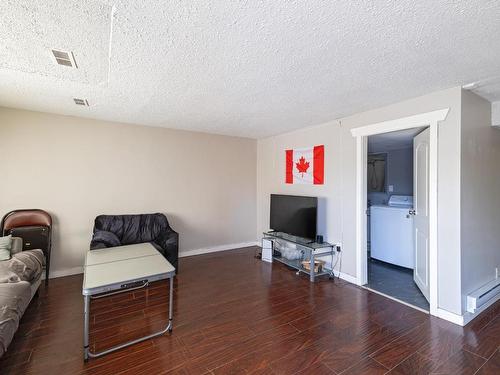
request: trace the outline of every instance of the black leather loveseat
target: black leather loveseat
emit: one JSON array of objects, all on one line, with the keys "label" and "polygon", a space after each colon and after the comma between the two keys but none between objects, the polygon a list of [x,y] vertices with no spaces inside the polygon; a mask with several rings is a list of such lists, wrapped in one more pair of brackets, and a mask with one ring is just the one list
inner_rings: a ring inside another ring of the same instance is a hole
[{"label": "black leather loveseat", "polygon": [[96,217],[94,225],[92,240],[90,246],[91,250],[103,248],[149,242],[173,265],[178,273],[178,233],[171,228],[165,215],[158,213],[153,214],[127,215],[101,215]]}]

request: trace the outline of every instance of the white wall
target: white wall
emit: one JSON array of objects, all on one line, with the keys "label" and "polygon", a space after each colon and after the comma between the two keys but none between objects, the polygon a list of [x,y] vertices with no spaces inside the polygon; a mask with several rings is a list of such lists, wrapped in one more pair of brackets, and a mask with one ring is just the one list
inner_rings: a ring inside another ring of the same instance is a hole
[{"label": "white wall", "polygon": [[466,311],[465,296],[495,278],[495,267],[500,267],[500,129],[496,129],[491,126],[491,106],[488,101],[469,91],[462,91],[461,150],[461,219],[462,233],[461,237],[462,279],[462,309]]},{"label": "white wall", "polygon": [[[452,88],[344,118],[339,120],[257,141],[257,235],[269,227],[269,194],[276,193],[321,196],[326,220],[319,222],[319,232],[324,234],[328,241],[341,243],[343,247],[342,272],[356,277],[355,225],[356,203],[356,145],[349,129],[375,123],[445,108],[451,108],[447,118],[439,125],[438,204],[438,273],[438,307],[460,315],[461,311],[460,248],[460,147],[461,88]],[[284,149],[311,146],[318,144],[325,144],[325,186],[288,185],[284,184],[285,156]]]},{"label": "white wall", "polygon": [[402,149],[380,150],[376,152],[383,152],[387,154],[386,161],[386,188],[387,190],[389,185],[393,185],[393,192],[374,192],[368,193],[368,198],[371,202],[371,204],[386,204],[390,196],[394,194],[399,195],[413,195],[413,148],[404,148]]},{"label": "white wall", "polygon": [[41,208],[50,212],[54,220],[54,235],[51,271],[55,275],[78,271],[83,263],[84,253],[88,248],[95,216],[102,214],[116,214],[161,212],[166,214],[174,229],[180,233],[180,252],[204,248],[256,241],[256,140],[123,124],[0,108],[0,162],[2,166],[0,189],[0,215],[17,208]]}]

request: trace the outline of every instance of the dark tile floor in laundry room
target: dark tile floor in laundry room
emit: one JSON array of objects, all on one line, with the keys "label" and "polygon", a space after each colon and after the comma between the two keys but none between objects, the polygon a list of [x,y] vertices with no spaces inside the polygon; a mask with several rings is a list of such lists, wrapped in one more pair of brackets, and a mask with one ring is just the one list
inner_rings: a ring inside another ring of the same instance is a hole
[{"label": "dark tile floor in laundry room", "polygon": [[368,264],[368,283],[366,287],[377,291],[428,311],[429,309],[429,304],[413,280],[413,270],[383,262],[370,258]]}]

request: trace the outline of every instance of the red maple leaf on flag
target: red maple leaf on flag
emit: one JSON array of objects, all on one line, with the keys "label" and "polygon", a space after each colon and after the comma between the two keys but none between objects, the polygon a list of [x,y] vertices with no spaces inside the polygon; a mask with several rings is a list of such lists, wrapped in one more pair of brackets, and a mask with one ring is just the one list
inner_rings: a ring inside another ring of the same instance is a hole
[{"label": "red maple leaf on flag", "polygon": [[310,163],[305,161],[307,160],[302,156],[299,160],[299,162],[295,164],[302,177],[304,173],[308,173],[307,172],[308,167],[309,169]]}]

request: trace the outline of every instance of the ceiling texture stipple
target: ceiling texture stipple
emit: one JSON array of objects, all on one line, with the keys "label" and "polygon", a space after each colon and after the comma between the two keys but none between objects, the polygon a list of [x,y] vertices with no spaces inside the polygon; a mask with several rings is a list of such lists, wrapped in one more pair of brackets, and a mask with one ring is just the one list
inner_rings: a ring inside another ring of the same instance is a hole
[{"label": "ceiling texture stipple", "polygon": [[[340,1],[229,1],[211,0],[175,1],[1,0],[0,8],[0,105],[106,120],[255,138],[260,138],[320,123],[442,89],[474,82],[488,82],[486,98],[500,98],[500,71],[500,2],[496,0],[456,1],[448,0]],[[79,69],[56,65],[51,49],[74,53]],[[87,98],[90,106],[76,106],[72,98]]]},{"label": "ceiling texture stipple", "polygon": [[368,137],[368,152],[386,152],[392,150],[398,150],[408,148],[413,148],[413,138],[420,133],[426,128],[424,127],[418,127],[420,128],[415,128],[392,132],[374,135]]}]

